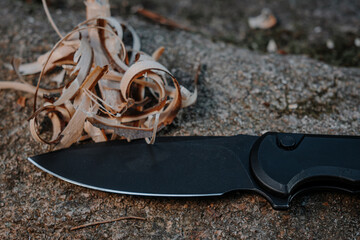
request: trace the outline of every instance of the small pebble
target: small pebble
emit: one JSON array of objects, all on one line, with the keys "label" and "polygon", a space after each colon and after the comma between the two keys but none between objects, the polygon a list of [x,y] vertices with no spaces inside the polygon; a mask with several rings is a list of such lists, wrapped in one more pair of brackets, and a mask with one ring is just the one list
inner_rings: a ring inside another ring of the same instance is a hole
[{"label": "small pebble", "polygon": [[354,43],[354,44],[356,47],[360,47],[360,38],[355,38]]},{"label": "small pebble", "polygon": [[277,46],[276,42],[272,39],[271,39],[268,44],[267,46],[267,50],[269,53],[273,53],[277,51]]},{"label": "small pebble", "polygon": [[298,104],[294,103],[296,104],[289,104],[288,108],[291,110],[297,109],[298,108]]},{"label": "small pebble", "polygon": [[328,49],[334,49],[335,45],[333,41],[329,39],[326,41],[326,45]]}]

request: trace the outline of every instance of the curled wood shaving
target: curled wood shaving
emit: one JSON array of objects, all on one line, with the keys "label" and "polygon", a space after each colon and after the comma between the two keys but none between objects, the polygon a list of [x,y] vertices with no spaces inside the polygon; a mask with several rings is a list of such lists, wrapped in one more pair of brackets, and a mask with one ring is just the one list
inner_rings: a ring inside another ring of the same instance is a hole
[{"label": "curled wood shaving", "polygon": [[[51,24],[60,37],[52,50],[39,57],[35,63],[22,64],[18,61],[13,61],[13,68],[17,74],[27,75],[40,73],[38,83],[36,87],[24,82],[0,82],[0,89],[9,88],[34,93],[34,112],[29,119],[30,132],[36,141],[47,144],[55,145],[55,149],[67,147],[76,142],[90,138],[96,142],[113,139],[117,136],[130,140],[144,137],[149,144],[153,144],[158,131],[173,121],[180,108],[189,106],[195,102],[197,97],[197,89],[192,93],[182,86],[178,82],[168,69],[157,61],[166,49],[160,47],[151,56],[140,51],[140,40],[134,29],[126,23],[118,21],[110,16],[110,8],[108,0],[86,0],[87,20],[79,24],[69,33],[62,35],[53,21],[44,0],[44,9]],[[40,81],[44,78],[48,78],[59,86],[65,86],[55,89],[46,89],[40,88]],[[40,119],[46,117],[51,124],[50,135],[43,134],[43,130],[46,126]],[[129,45],[125,45],[124,38],[126,31],[131,35],[133,42]],[[40,96],[44,101],[43,106],[38,107],[37,100]],[[53,69],[61,69],[54,77],[52,73]]]},{"label": "curled wood shaving", "polygon": [[4,81],[0,81],[0,89],[12,89],[26,92],[30,93],[35,94],[36,91],[36,89],[41,98],[42,97],[45,95],[48,95],[52,93],[57,93],[61,92],[61,89],[47,89],[37,88],[27,83],[14,82]]}]

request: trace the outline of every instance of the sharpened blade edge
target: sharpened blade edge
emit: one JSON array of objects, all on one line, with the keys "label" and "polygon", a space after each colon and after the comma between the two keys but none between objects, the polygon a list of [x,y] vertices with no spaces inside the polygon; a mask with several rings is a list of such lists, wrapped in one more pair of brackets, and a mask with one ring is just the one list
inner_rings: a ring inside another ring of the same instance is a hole
[{"label": "sharpened blade edge", "polygon": [[179,197],[183,198],[190,197],[201,197],[220,196],[224,194],[224,193],[199,194],[167,194],[147,193],[142,193],[134,192],[122,191],[97,187],[90,185],[82,183],[77,182],[63,177],[45,168],[40,165],[30,157],[26,158],[38,168],[41,170],[66,182],[77,185],[83,187],[106,192],[120,194],[139,196],[143,196],[164,197]]}]

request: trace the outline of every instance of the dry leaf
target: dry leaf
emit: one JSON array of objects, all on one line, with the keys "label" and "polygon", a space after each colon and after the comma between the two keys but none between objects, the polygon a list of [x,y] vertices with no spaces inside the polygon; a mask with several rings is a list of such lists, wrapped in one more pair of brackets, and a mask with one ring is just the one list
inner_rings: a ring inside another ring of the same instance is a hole
[{"label": "dry leaf", "polygon": [[25,107],[26,105],[26,98],[22,96],[17,99],[17,104],[22,107]]}]

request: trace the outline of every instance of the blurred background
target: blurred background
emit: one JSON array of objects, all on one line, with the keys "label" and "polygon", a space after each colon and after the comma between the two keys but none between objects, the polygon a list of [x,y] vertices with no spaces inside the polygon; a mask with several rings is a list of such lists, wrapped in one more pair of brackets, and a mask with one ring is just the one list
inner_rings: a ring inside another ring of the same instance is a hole
[{"label": "blurred background", "polygon": [[[113,16],[120,16],[125,19],[134,14],[138,14],[137,9],[142,8],[172,20],[179,24],[216,41],[222,41],[260,52],[273,52],[279,54],[302,54],[336,66],[360,67],[360,0],[354,0],[237,0],[182,0],[178,1],[158,0],[110,0],[111,7]],[[84,1],[72,0],[47,0],[51,13],[58,14],[67,9],[79,10],[79,14],[85,14]],[[27,2],[29,11],[36,11],[41,3],[41,0],[17,0]],[[147,21],[151,20],[144,17]]]}]

